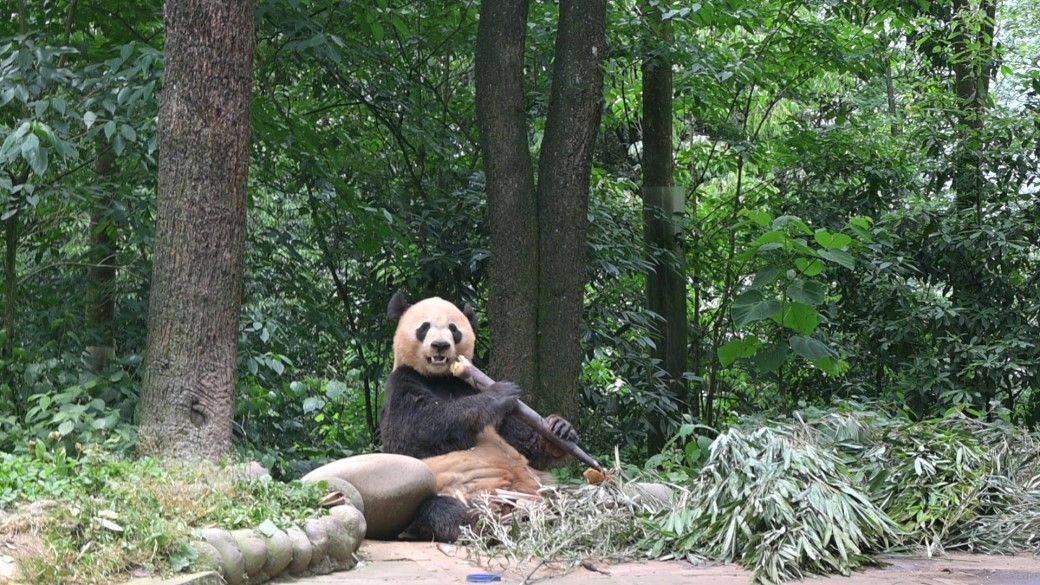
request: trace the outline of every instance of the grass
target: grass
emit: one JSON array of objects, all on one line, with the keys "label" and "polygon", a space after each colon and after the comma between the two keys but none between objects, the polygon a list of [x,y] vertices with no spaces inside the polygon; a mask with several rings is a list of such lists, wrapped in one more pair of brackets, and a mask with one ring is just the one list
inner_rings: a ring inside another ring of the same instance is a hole
[{"label": "grass", "polygon": [[[0,455],[0,509],[17,511],[0,517],[0,540],[11,540],[22,544],[16,554],[27,578],[34,583],[107,583],[136,574],[167,574],[187,569],[196,558],[190,545],[194,528],[217,526],[228,529],[254,527],[267,520],[282,528],[322,513],[317,501],[325,494],[321,485],[246,479],[243,474],[209,464],[187,465],[164,465],[154,459],[128,460],[92,450],[71,458],[62,451],[50,452],[38,447],[33,455]],[[33,513],[17,513],[24,503],[36,501]],[[53,500],[53,505],[41,506],[43,500]]]}]

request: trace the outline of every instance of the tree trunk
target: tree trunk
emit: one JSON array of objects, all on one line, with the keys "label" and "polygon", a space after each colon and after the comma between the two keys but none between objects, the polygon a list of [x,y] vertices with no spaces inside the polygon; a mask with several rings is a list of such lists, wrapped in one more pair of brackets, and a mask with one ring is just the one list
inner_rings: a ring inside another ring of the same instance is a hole
[{"label": "tree trunk", "polygon": [[490,231],[489,301],[488,306],[491,340],[490,372],[497,379],[510,380],[529,390],[537,388],[538,360],[536,328],[538,295],[538,212],[531,156],[529,151],[523,71],[528,5],[524,0],[483,0],[480,7],[475,64],[477,114],[485,172]]},{"label": "tree trunk", "polygon": [[[642,136],[643,152],[642,159],[644,236],[651,270],[647,275],[647,308],[661,317],[654,339],[655,347],[653,354],[666,373],[665,381],[672,401],[680,405],[686,398],[685,374],[687,366],[687,313],[685,251],[675,217],[686,209],[683,192],[673,187],[673,111],[672,68],[669,54],[671,39],[670,27],[661,18],[661,7],[644,2],[643,7],[649,38],[642,66],[643,83],[642,88],[643,110]],[[649,452],[657,452],[664,446],[666,429],[653,425],[648,438]],[[696,409],[699,401],[692,401],[691,408]]]},{"label": "tree trunk", "polygon": [[956,205],[959,210],[976,209],[976,215],[980,215],[985,183],[981,161],[983,119],[988,90],[988,73],[992,58],[995,1],[991,0],[981,0],[977,7],[973,6],[972,0],[955,0],[951,19],[952,37],[952,62],[957,102],[957,127],[958,142],[954,159],[955,163],[952,184],[956,197]]},{"label": "tree trunk", "polygon": [[586,276],[585,255],[591,155],[602,107],[602,63],[606,50],[606,0],[562,0],[548,115],[539,163],[539,181],[536,190],[529,153],[523,78],[523,54],[527,22],[526,1],[483,0],[478,31],[476,67],[478,122],[480,127],[491,224],[490,318],[492,342],[492,371],[496,378],[515,381],[528,391],[524,398],[537,410],[573,418],[577,413],[579,380],[582,362],[580,332]]},{"label": "tree trunk", "polygon": [[230,451],[244,255],[252,70],[255,36],[251,0],[168,0],[165,9],[166,32],[166,76],[160,113],[159,205],[149,319],[149,336],[141,399],[138,407],[140,452],[167,457],[219,457]]},{"label": "tree trunk", "polygon": [[17,256],[19,221],[19,213],[15,213],[4,221],[5,241],[5,304],[4,327],[5,340],[3,346],[3,360],[9,369],[6,381],[13,408],[15,414],[20,415],[22,411],[20,394],[18,386],[17,376],[13,367],[13,357],[16,333],[15,334],[17,311]]},{"label": "tree trunk", "polygon": [[94,372],[104,371],[115,356],[114,337],[115,298],[114,294],[116,271],[115,243],[112,234],[113,227],[109,217],[113,199],[112,193],[107,190],[110,186],[109,180],[115,172],[115,156],[111,149],[99,144],[99,151],[96,163],[96,172],[106,190],[92,208],[90,222],[87,285],[87,345],[86,349],[88,362]]},{"label": "tree trunk", "polygon": [[536,409],[574,419],[578,413],[579,386],[582,363],[581,336],[584,288],[587,282],[586,251],[592,148],[599,126],[603,101],[603,62],[606,52],[606,0],[563,0],[560,4],[560,17],[556,40],[549,108],[539,161],[538,180],[539,237],[538,384],[529,400]]}]

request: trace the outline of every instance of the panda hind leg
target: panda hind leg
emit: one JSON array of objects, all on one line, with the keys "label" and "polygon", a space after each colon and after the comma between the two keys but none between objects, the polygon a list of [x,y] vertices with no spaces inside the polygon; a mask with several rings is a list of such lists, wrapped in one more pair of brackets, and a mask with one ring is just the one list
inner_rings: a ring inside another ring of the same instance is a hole
[{"label": "panda hind leg", "polygon": [[422,502],[411,525],[405,532],[403,536],[409,539],[452,543],[456,541],[461,534],[463,526],[471,525],[473,521],[473,515],[471,509],[464,503],[454,498],[443,496],[431,496]]}]

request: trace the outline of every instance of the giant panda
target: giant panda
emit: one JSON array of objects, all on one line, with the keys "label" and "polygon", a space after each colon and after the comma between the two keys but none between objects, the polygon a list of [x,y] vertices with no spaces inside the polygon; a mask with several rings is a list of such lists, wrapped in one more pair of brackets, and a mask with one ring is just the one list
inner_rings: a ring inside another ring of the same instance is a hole
[{"label": "giant panda", "polygon": [[[410,305],[403,292],[398,291],[389,302],[388,316],[398,321],[393,341],[394,365],[386,384],[386,396],[380,426],[383,451],[424,459],[436,476],[439,495],[431,497],[420,506],[413,524],[405,533],[416,538],[446,542],[456,541],[462,526],[472,521],[468,504],[474,496],[497,489],[533,493],[549,478],[544,471],[564,461],[567,456],[513,415],[521,391],[515,384],[501,380],[482,393],[452,375],[449,368],[458,355],[473,359],[477,318],[470,304],[460,310],[455,304],[435,296]],[[555,415],[546,418],[554,434],[574,442],[579,438],[571,423]]]}]

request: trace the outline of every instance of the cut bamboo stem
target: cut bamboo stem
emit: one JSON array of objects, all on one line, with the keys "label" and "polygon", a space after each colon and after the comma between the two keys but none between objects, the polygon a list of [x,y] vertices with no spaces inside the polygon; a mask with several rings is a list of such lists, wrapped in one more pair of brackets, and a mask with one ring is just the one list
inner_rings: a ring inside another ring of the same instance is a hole
[{"label": "cut bamboo stem", "polygon": [[[605,474],[606,470],[593,458],[589,455],[575,443],[557,436],[543,417],[523,402],[519,400],[515,413],[521,420],[554,445],[582,462]],[[466,382],[479,391],[484,391],[494,384],[493,380],[463,356],[458,356],[456,360],[451,366],[451,373]]]}]

